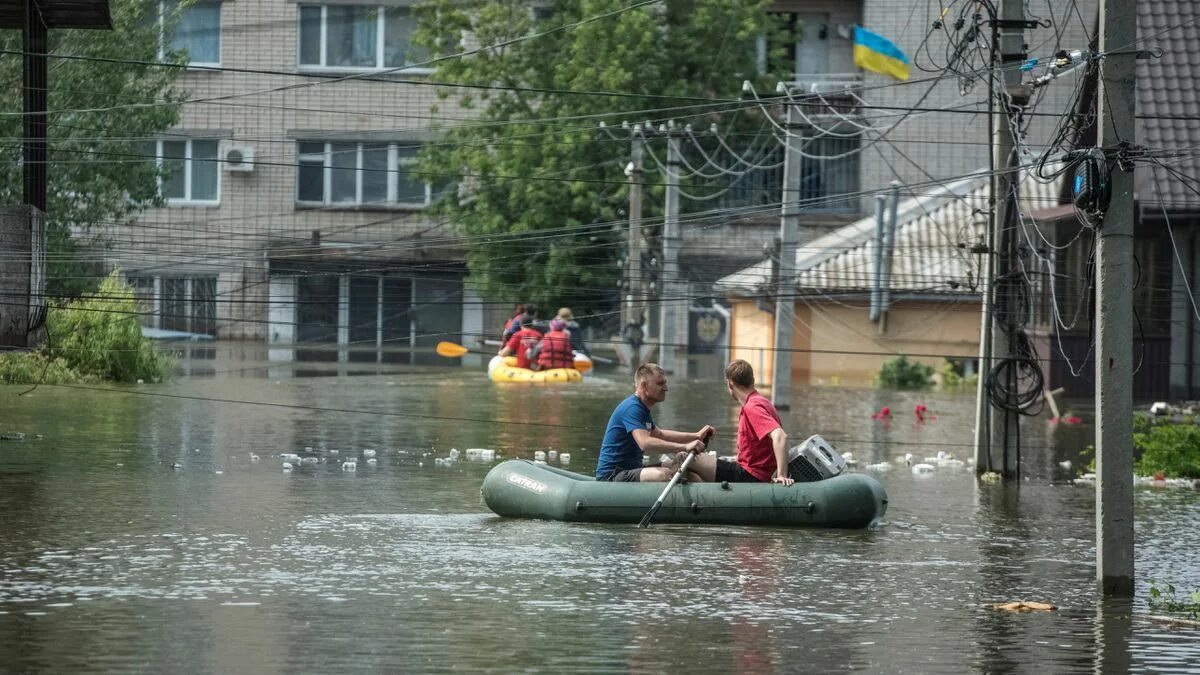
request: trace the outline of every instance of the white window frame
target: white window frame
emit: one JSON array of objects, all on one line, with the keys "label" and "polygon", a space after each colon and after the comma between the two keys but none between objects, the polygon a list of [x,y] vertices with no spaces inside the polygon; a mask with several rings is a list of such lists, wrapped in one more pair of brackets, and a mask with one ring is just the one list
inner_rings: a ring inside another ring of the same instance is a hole
[{"label": "white window frame", "polygon": [[[220,144],[218,139],[201,138],[191,139],[157,139],[155,146],[156,162],[160,171],[166,159],[163,146],[164,142],[185,142],[184,171],[184,180],[185,194],[184,198],[164,197],[168,205],[189,205],[216,206],[220,204],[221,198],[221,176],[222,172],[217,165],[220,161]],[[192,190],[193,145],[194,141],[206,141],[217,143],[218,154],[213,160],[216,171],[216,195],[214,199],[208,200],[191,198]],[[163,195],[163,182],[161,174],[158,180],[158,194]]]},{"label": "white window frame", "polygon": [[[221,11],[223,3],[221,0],[197,0],[197,4],[203,3],[217,5],[218,11],[218,18],[216,38],[217,42],[217,61],[211,62],[191,60],[189,55],[188,67],[220,67],[222,62],[222,28]],[[167,43],[167,37],[165,27],[166,12],[165,7],[165,0],[157,0],[159,37],[158,44],[158,57],[160,61],[165,59]]]},{"label": "white window frame", "polygon": [[[390,9],[412,9],[405,6],[383,6],[366,3],[352,6],[373,8],[378,10],[376,17],[376,43],[375,66],[328,66],[328,45],[327,41],[328,9],[330,5],[317,3],[297,4],[297,42],[296,61],[298,70],[305,71],[346,72],[372,72],[385,71],[410,74],[426,75],[434,73],[434,68],[423,66],[384,66],[386,55],[386,19],[385,14]],[[321,10],[319,50],[320,64],[307,64],[302,62],[303,40],[302,10],[306,7],[317,7]]]},{"label": "white window frame", "polygon": [[[420,202],[398,202],[399,176],[401,170],[407,171],[416,164],[415,158],[400,158],[400,147],[420,147],[412,143],[387,143],[387,194],[384,202],[363,202],[363,176],[364,146],[384,144],[368,141],[334,141],[306,140],[297,142],[297,174],[294,197],[297,205],[317,207],[423,209],[432,204],[433,184],[424,180],[424,200]],[[356,147],[355,168],[355,199],[351,201],[332,201],[333,144],[354,143]],[[322,164],[322,201],[301,200],[299,164],[304,161],[315,162],[319,159]],[[324,148],[321,153],[299,153],[300,143],[322,143]]]}]

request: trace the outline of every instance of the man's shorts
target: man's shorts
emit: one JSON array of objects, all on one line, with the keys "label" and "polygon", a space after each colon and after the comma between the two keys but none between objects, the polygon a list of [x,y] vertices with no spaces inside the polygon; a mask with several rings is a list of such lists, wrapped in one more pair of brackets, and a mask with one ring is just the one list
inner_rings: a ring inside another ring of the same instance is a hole
[{"label": "man's shorts", "polygon": [[747,471],[737,462],[723,459],[717,459],[715,469],[715,482],[744,483],[759,483],[763,482]]},{"label": "man's shorts", "polygon": [[640,482],[640,474],[644,468],[657,467],[661,466],[661,463],[652,463],[641,467],[613,472],[597,479],[602,482]]}]

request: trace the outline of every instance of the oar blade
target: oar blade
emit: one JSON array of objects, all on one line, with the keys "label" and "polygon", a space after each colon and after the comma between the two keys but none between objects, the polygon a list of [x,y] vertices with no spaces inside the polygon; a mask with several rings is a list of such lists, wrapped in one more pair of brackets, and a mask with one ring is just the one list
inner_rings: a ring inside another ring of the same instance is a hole
[{"label": "oar blade", "polygon": [[658,511],[661,508],[663,501],[657,501],[650,510],[641,520],[638,525],[639,528],[646,528],[650,526],[651,522]]},{"label": "oar blade", "polygon": [[469,352],[468,348],[458,344],[446,341],[442,341],[437,344],[436,351],[440,356],[451,358],[457,358],[463,356]]},{"label": "oar blade", "polygon": [[583,373],[589,372],[593,367],[593,362],[589,360],[575,360],[574,365],[575,369]]}]

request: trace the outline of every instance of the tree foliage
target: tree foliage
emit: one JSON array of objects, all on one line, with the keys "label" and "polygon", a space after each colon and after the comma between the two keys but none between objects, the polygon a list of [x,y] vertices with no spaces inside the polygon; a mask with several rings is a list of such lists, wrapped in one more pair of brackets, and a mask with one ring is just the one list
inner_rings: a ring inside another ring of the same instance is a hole
[{"label": "tree foliage", "polygon": [[60,306],[49,307],[47,318],[47,338],[36,352],[0,354],[0,383],[45,384],[100,381],[133,383],[137,381],[158,382],[170,377],[175,359],[159,350],[152,341],[142,336],[138,316],[142,310],[129,287],[122,283],[119,273],[115,271],[102,280],[97,291]]},{"label": "tree foliage", "polygon": [[[737,100],[743,80],[755,76],[756,41],[767,25],[766,1],[673,0],[630,9],[630,0],[556,0],[533,12],[528,0],[433,0],[418,8],[419,27],[416,39],[436,53],[459,50],[459,35],[465,48],[515,43],[437,62],[432,80],[491,88],[444,88],[439,92],[477,120],[443,120],[438,142],[425,146],[420,167],[432,177],[462,176],[460,191],[452,191],[437,206],[443,216],[470,236],[469,265],[472,278],[486,297],[589,309],[604,306],[615,300],[619,250],[625,236],[620,228],[602,225],[626,220],[627,191],[622,170],[629,157],[628,139],[613,141],[598,130],[598,123],[674,119],[681,124],[704,121],[716,108],[694,98]],[[661,213],[661,191],[651,187],[646,193],[644,218]],[[647,183],[662,183],[662,176],[647,172]]]},{"label": "tree foliage", "polygon": [[[53,30],[49,31],[48,118],[48,169],[47,232],[48,292],[52,295],[76,295],[97,282],[95,254],[80,244],[104,244],[89,236],[98,226],[126,224],[142,209],[159,203],[156,186],[158,169],[153,161],[146,161],[144,139],[151,138],[177,124],[181,94],[173,87],[180,69],[159,65],[160,32],[157,0],[109,0],[114,30]],[[22,109],[22,35],[20,30],[1,30],[0,80],[11,84],[0,89],[0,137],[22,139]],[[21,142],[12,140],[0,145],[0,204],[22,203]],[[184,53],[168,53],[162,61],[179,64],[187,60]]]},{"label": "tree foliage", "polygon": [[932,367],[916,361],[909,361],[904,354],[887,362],[882,366],[879,377],[880,386],[892,389],[915,390],[927,389],[933,385],[933,377],[934,371]]}]

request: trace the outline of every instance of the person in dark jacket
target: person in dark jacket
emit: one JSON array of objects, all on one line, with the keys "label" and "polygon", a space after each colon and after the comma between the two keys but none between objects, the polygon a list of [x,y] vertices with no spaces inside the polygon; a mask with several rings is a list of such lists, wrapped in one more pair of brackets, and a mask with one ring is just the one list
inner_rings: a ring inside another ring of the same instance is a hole
[{"label": "person in dark jacket", "polygon": [[569,307],[562,307],[557,310],[556,318],[563,320],[565,323],[567,332],[569,333],[572,350],[588,356],[591,354],[584,343],[582,328],[574,319],[572,312]]}]

